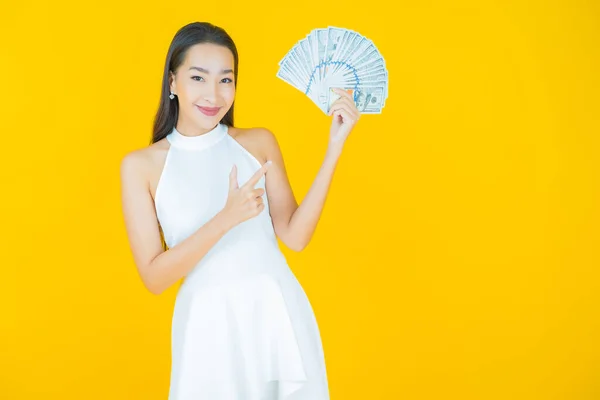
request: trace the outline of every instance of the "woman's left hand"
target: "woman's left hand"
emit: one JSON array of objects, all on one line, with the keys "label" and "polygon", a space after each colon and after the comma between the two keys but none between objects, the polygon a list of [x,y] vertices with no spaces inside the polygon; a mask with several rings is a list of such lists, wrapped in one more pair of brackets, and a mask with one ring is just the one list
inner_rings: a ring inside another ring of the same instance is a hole
[{"label": "woman's left hand", "polygon": [[333,115],[333,118],[330,130],[329,150],[337,151],[341,151],[345,141],[356,124],[360,117],[360,113],[356,106],[352,97],[349,93],[341,89],[335,88],[333,90],[341,97],[333,103],[329,111],[328,115]]}]

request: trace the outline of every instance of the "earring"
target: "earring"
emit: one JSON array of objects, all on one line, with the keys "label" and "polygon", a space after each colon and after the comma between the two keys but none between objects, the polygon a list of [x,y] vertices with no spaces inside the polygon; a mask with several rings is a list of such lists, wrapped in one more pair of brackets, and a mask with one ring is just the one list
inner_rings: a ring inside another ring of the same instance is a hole
[{"label": "earring", "polygon": [[173,97],[175,97],[173,92],[171,92],[169,96],[169,97],[171,100],[175,98]]}]

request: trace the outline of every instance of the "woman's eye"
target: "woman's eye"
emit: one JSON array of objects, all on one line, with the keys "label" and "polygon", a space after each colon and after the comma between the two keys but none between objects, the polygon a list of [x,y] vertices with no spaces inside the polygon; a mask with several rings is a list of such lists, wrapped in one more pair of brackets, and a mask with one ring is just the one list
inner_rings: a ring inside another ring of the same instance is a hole
[{"label": "woman's eye", "polygon": [[225,83],[229,83],[233,82],[232,79],[228,78],[224,78],[223,81],[229,81]]},{"label": "woman's eye", "polygon": [[[198,76],[194,76],[191,78],[197,81],[199,81],[199,79],[203,79],[202,77]],[[196,79],[197,77],[198,79]]]}]

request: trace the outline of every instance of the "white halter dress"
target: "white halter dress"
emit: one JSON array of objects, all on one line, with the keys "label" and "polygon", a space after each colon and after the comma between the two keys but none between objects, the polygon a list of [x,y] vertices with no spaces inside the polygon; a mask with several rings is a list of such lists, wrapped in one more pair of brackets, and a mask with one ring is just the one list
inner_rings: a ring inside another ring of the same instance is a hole
[{"label": "white halter dress", "polygon": [[[172,323],[172,358],[169,400],[324,400],[329,398],[325,361],[318,325],[309,300],[279,249],[269,212],[268,197],[264,194],[265,209],[259,215],[238,225],[226,233],[197,264],[184,280],[177,294]],[[192,234],[224,207],[228,196],[229,176],[234,162],[237,167],[239,186],[243,185],[261,166],[258,160],[230,135],[226,125],[220,124],[206,134],[194,137],[184,136],[174,128],[167,138],[170,144],[155,196],[156,212],[168,246],[172,248]],[[266,188],[264,175],[255,187]]]}]

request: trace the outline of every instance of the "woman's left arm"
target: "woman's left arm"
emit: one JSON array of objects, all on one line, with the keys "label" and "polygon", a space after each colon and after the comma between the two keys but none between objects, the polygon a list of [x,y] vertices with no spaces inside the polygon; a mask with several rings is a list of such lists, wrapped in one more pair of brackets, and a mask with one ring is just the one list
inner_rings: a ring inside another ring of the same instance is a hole
[{"label": "woman's left arm", "polygon": [[341,97],[331,105],[329,115],[334,115],[330,130],[329,145],[323,162],[307,194],[299,206],[295,200],[287,174],[282,154],[275,136],[269,130],[264,130],[263,143],[267,159],[274,163],[266,175],[266,191],[268,198],[270,212],[276,234],[287,247],[295,251],[301,251],[308,245],[314,233],[323,210],[336,167],[346,139],[359,119],[360,115],[351,96],[344,91],[336,90]]}]

